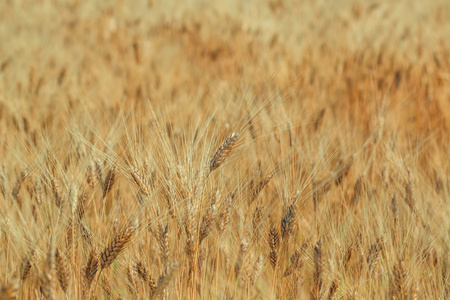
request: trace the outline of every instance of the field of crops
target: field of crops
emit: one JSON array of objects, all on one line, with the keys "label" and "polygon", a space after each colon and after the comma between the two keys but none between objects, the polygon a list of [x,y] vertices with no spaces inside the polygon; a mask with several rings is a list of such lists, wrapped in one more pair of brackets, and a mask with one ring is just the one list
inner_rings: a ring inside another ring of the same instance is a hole
[{"label": "field of crops", "polygon": [[154,1],[4,0],[0,2],[0,299],[421,299],[450,299],[450,10],[449,0],[312,1],[306,0]]}]

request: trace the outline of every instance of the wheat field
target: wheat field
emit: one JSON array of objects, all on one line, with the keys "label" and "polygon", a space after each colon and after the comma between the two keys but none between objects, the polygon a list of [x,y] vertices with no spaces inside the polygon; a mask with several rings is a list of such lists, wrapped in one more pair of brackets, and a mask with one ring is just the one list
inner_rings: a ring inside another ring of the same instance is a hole
[{"label": "wheat field", "polygon": [[153,1],[5,0],[0,2],[0,299],[450,299],[450,22],[450,3],[446,0],[306,1]]}]

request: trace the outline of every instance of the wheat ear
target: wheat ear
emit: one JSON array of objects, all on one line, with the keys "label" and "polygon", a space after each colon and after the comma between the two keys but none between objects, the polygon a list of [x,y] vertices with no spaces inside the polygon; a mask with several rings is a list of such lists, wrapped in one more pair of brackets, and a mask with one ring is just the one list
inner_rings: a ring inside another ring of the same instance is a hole
[{"label": "wheat ear", "polygon": [[57,277],[61,287],[63,291],[67,294],[67,292],[69,284],[69,278],[70,280],[69,273],[69,269],[66,258],[65,257],[63,253],[58,249],[57,249],[55,254],[56,270]]},{"label": "wheat ear", "polygon": [[94,289],[95,292],[96,290],[100,276],[102,270],[110,266],[119,255],[123,251],[125,247],[130,241],[136,229],[135,227],[129,227],[125,228],[117,235],[115,237],[103,251],[100,257],[100,271],[96,282],[96,286]]},{"label": "wheat ear", "polygon": [[104,199],[112,188],[117,178],[117,173],[115,167],[113,166],[108,173],[103,184],[103,197]]},{"label": "wheat ear", "polygon": [[130,241],[136,228],[132,227],[124,228],[121,233],[116,236],[104,250],[101,255],[100,262],[100,268],[103,269],[108,268],[124,249],[125,247]]},{"label": "wheat ear", "polygon": [[93,281],[96,274],[98,270],[99,264],[98,257],[98,253],[96,249],[95,249],[90,252],[87,262],[87,266],[85,268],[84,275],[86,280],[88,291],[90,287],[90,286]]},{"label": "wheat ear", "polygon": [[233,133],[228,137],[215,153],[213,157],[211,159],[209,165],[209,171],[211,172],[219,167],[225,160],[228,157],[236,143],[239,136],[239,133]]}]

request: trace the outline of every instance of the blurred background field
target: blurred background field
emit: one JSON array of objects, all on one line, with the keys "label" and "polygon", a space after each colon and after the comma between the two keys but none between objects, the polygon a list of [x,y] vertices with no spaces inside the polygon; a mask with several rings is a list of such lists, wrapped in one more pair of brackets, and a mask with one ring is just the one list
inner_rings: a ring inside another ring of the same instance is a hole
[{"label": "blurred background field", "polygon": [[[95,1],[5,0],[0,2],[0,270],[0,283],[18,282],[18,299],[38,299],[48,271],[47,254],[57,249],[65,253],[70,276],[66,296],[70,299],[102,298],[146,299],[150,298],[185,299],[342,299],[444,299],[450,297],[449,249],[450,245],[450,135],[450,2],[444,0],[356,1],[350,0],[328,1]],[[98,289],[86,287],[82,271],[92,248],[102,252],[119,229],[133,223],[138,229],[115,265],[102,271]],[[225,165],[204,178],[198,174],[229,134],[240,131],[240,141]],[[105,177],[112,169],[118,178],[108,190],[105,178],[96,185],[89,181],[89,170],[102,170]],[[211,213],[211,202],[217,209],[204,242],[200,240],[204,217]],[[143,187],[134,179],[133,168],[139,169],[152,192],[142,197]],[[136,267],[139,262],[147,267],[155,282],[154,291]],[[284,235],[286,213],[291,205],[295,212],[289,234]],[[195,226],[195,251],[189,253],[189,218]],[[54,299],[63,299],[63,288],[56,282],[51,294]],[[227,232],[219,229],[226,210],[231,214]],[[77,206],[85,205],[84,221],[73,216]],[[23,266],[28,259],[31,272],[24,275]],[[86,202],[76,201],[78,195],[86,194]],[[217,189],[223,197],[214,200]]]}]

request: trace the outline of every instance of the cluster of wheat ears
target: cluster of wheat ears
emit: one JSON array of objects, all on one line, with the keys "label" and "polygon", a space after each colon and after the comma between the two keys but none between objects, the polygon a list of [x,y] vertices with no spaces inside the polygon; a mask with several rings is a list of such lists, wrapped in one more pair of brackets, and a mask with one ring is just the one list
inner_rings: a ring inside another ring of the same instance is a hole
[{"label": "cluster of wheat ears", "polygon": [[0,46],[0,299],[413,299],[450,299],[450,151],[449,26],[450,10],[447,1],[353,1],[245,1],[218,2],[207,7],[164,1],[20,1],[0,2]]},{"label": "cluster of wheat ears", "polygon": [[[409,168],[393,189],[393,176],[383,178],[380,192],[375,191],[368,176],[359,175],[347,196],[338,196],[345,191],[358,152],[342,158],[335,154],[344,147],[338,140],[329,157],[323,152],[316,163],[309,162],[295,142],[295,130],[288,122],[284,131],[279,129],[281,123],[265,131],[257,121],[275,105],[282,105],[283,97],[274,97],[249,107],[236,122],[241,129],[227,136],[217,149],[212,148],[219,140],[205,141],[207,128],[198,127],[192,132],[181,130],[175,134],[170,123],[163,127],[156,117],[143,134],[134,129],[134,122],[124,131],[136,138],[128,136],[112,148],[106,141],[103,149],[78,132],[70,132],[73,151],[62,152],[64,159],[58,159],[56,149],[34,154],[36,160],[29,162],[9,187],[7,169],[2,170],[2,252],[3,268],[9,269],[8,283],[1,288],[0,299],[33,298],[57,299],[62,297],[92,299],[228,298],[264,298],[295,299],[306,297],[313,299],[358,298],[354,281],[362,280],[371,288],[362,292],[380,296],[381,291],[390,297],[401,299],[419,299],[420,289],[429,279],[435,282],[436,293],[448,293],[448,257],[446,239],[417,206],[414,180]],[[409,275],[410,261],[436,272],[433,279],[416,272],[414,277]],[[430,240],[417,254],[411,240]],[[317,126],[324,114],[320,110],[311,124]],[[140,149],[139,139],[144,147],[150,146],[145,139],[151,139],[150,149]],[[363,147],[377,147],[375,140]],[[332,170],[321,176],[326,165]],[[364,229],[364,224],[379,228]]]}]

